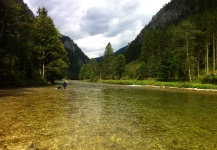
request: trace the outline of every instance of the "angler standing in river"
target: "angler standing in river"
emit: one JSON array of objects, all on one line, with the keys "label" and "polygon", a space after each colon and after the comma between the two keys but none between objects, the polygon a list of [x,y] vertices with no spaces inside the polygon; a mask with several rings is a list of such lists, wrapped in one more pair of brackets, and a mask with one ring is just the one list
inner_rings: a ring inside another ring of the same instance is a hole
[{"label": "angler standing in river", "polygon": [[66,88],[68,84],[67,80],[66,79],[63,83],[64,90],[65,88],[66,90]]}]

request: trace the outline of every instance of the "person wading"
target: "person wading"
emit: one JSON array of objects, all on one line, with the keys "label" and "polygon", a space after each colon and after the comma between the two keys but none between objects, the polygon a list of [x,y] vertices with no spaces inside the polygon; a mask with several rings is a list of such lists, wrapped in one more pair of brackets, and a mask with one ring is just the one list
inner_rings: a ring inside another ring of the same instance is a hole
[{"label": "person wading", "polygon": [[65,88],[66,90],[66,88],[68,84],[69,83],[65,80],[63,83],[64,90]]}]

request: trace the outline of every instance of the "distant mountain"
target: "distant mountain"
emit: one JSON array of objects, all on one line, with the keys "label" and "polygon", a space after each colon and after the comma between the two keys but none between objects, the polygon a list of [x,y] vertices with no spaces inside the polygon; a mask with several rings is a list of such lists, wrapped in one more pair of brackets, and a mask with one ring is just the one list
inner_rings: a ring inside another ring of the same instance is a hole
[{"label": "distant mountain", "polygon": [[73,42],[74,41],[67,36],[63,35],[62,36],[61,40],[64,45],[65,48],[68,53],[68,56],[70,63],[68,70],[69,72],[69,78],[72,79],[78,79],[81,66],[88,63],[89,59],[82,51],[78,46],[78,45]]},{"label": "distant mountain", "polygon": [[115,52],[114,53],[115,56],[119,54],[124,54],[126,51],[127,46],[125,46]]},{"label": "distant mountain", "polygon": [[142,47],[142,42],[145,35],[146,30],[150,28],[154,28],[153,29],[165,27],[170,25],[179,23],[179,21],[187,16],[197,13],[199,13],[203,12],[208,9],[212,9],[217,7],[217,5],[216,0],[171,0],[169,3],[164,5],[152,18],[152,19],[149,24],[144,27],[136,38],[127,46],[126,53],[126,57],[127,63],[128,63],[139,58],[140,56],[140,51]]}]

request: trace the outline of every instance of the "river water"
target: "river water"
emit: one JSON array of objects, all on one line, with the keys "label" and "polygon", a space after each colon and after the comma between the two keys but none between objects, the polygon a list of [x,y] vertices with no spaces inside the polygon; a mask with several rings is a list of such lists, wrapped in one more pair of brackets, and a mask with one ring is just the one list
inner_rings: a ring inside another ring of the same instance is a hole
[{"label": "river water", "polygon": [[62,88],[58,90],[54,86],[30,88],[6,89],[0,89],[0,149],[19,150],[25,149],[30,150],[54,150],[58,149],[63,150],[94,150],[127,149],[135,150],[154,149],[158,150],[183,149],[217,149],[217,92],[208,92],[145,87],[114,85],[73,81],[69,81],[69,87],[65,90]]}]

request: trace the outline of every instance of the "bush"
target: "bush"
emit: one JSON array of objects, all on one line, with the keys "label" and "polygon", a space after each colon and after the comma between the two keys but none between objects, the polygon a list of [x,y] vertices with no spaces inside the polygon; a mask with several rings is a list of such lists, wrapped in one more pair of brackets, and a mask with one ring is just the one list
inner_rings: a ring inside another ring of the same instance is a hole
[{"label": "bush", "polygon": [[202,79],[202,83],[205,84],[207,83],[212,84],[217,84],[217,76],[213,76],[209,75],[210,76],[207,76]]}]

